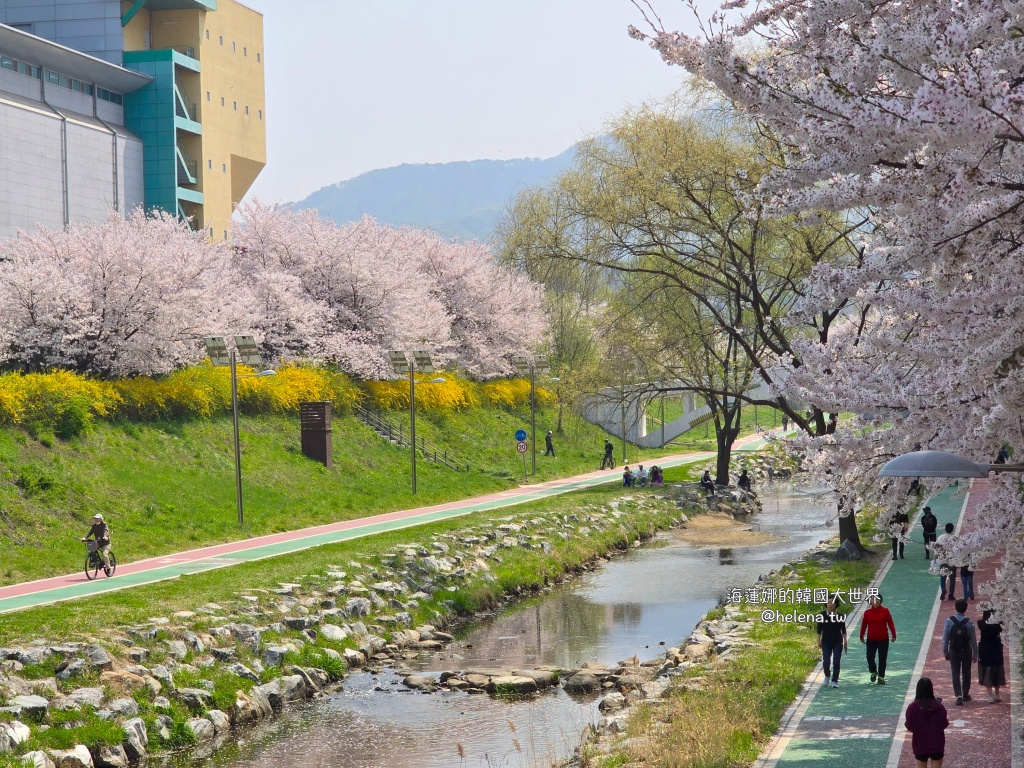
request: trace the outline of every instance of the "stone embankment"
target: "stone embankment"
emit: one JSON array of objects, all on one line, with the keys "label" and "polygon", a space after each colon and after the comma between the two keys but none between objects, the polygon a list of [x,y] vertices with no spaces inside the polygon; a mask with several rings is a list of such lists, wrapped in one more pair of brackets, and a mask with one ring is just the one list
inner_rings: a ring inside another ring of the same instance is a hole
[{"label": "stone embankment", "polygon": [[[454,638],[442,629],[459,618],[455,596],[468,584],[496,583],[494,572],[510,556],[528,549],[544,554],[599,535],[619,547],[637,546],[655,533],[654,519],[686,521],[685,515],[666,514],[666,502],[659,488],[657,494],[643,492],[574,511],[514,516],[417,541],[399,545],[384,555],[365,562],[351,561],[268,588],[243,590],[231,598],[86,638],[38,640],[0,650],[0,752],[20,755],[29,766],[65,768],[117,768],[141,761],[154,751],[191,747],[207,754],[246,725],[271,717],[292,703],[314,698],[340,685],[348,668],[398,667],[418,655],[439,651]],[[633,662],[613,669],[591,666],[576,670],[454,670],[435,680],[406,676],[406,685],[428,691],[440,686],[469,693],[526,694],[557,684],[582,692],[615,690],[625,697],[651,683],[666,662]],[[691,504],[689,489],[669,486],[664,489],[680,508]],[[49,738],[47,730],[70,729],[60,739]],[[515,589],[505,597],[514,598],[525,590]],[[42,748],[25,753],[30,744]]]}]

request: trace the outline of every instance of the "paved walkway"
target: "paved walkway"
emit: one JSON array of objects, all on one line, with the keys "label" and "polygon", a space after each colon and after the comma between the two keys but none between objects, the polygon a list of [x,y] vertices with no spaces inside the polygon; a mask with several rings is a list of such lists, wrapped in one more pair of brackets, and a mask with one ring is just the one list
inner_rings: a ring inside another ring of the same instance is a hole
[{"label": "paved walkway", "polygon": [[[898,639],[890,645],[885,687],[870,683],[864,647],[858,640],[861,606],[849,618],[849,653],[844,656],[838,689],[824,686],[820,663],[809,679],[802,698],[788,711],[780,733],[758,763],[759,768],[805,768],[841,765],[845,768],[910,768],[916,764],[910,750],[910,739],[903,725],[906,708],[913,699],[916,682],[924,673],[933,679],[936,693],[947,707],[951,724],[947,732],[945,768],[1011,768],[1010,688],[1003,689],[1001,704],[984,702],[984,688],[972,687],[973,700],[962,707],[954,706],[950,670],[941,653],[941,638],[945,620],[953,611],[953,601],[939,601],[938,577],[928,573],[929,562],[925,559],[919,520],[915,520],[911,535],[917,542],[906,547],[906,559],[893,561],[888,554],[875,583],[893,615]],[[948,488],[928,501],[939,520],[939,531],[948,521],[969,527],[988,491],[986,480],[976,481],[967,498],[954,498],[955,488]],[[981,566],[975,575],[975,594],[983,600],[981,585],[995,574],[995,557]],[[976,620],[980,615],[973,600],[967,614]],[[1007,658],[1007,675],[1012,671]]]},{"label": "paved walkway", "polygon": [[[4,613],[180,577],[184,575],[295,552],[305,549],[498,508],[520,504],[599,485],[621,482],[621,471],[598,471],[578,476],[555,480],[459,501],[378,515],[233,542],[118,565],[116,575],[109,579],[102,576],[94,581],[88,581],[83,572],[0,588],[0,613]],[[669,468],[714,459],[715,453],[701,452],[662,457],[651,461],[662,467]],[[745,451],[756,450],[764,445],[764,439],[756,434],[737,441],[734,450]]]}]

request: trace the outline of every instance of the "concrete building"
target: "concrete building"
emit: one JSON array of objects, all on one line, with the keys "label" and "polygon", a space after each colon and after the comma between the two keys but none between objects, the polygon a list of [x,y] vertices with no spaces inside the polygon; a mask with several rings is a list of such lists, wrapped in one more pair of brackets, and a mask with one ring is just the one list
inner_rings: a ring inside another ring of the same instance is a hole
[{"label": "concrete building", "polygon": [[[232,0],[0,0],[0,21],[21,34],[35,36],[88,55],[88,61],[101,60],[122,71],[129,70],[144,78],[119,92],[122,125],[143,144],[143,196],[145,207],[157,207],[185,217],[217,239],[230,237],[231,215],[266,163],[262,15]],[[66,77],[86,82],[72,71]]]}]

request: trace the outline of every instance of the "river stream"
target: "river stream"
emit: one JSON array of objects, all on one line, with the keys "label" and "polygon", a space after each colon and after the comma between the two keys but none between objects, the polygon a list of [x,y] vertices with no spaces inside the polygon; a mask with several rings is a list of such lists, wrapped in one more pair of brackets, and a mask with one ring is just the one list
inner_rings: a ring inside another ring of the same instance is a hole
[{"label": "river stream", "polygon": [[[673,531],[658,537],[659,545],[636,549],[541,597],[473,625],[442,653],[411,664],[410,668],[428,674],[471,668],[532,668],[544,665],[577,666],[588,661],[611,665],[635,655],[641,660],[653,658],[688,635],[704,613],[726,599],[729,589],[750,587],[760,576],[792,560],[836,531],[825,524],[835,509],[832,493],[778,483],[760,487],[763,510],[749,521],[756,530],[774,534],[772,541],[754,546],[695,546]],[[426,694],[406,691],[395,673],[356,673],[347,678],[342,691],[287,711],[282,717],[253,731],[246,740],[207,759],[192,759],[178,768],[215,765],[219,768],[454,768],[543,768],[571,754],[580,741],[581,731],[599,719],[596,695],[574,698],[558,687],[528,699],[508,700],[448,691]]]}]

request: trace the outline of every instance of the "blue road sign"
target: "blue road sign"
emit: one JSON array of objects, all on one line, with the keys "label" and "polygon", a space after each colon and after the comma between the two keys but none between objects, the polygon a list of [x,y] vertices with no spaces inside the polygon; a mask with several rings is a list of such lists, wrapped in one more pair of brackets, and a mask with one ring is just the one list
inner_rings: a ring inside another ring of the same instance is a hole
[{"label": "blue road sign", "polygon": [[527,440],[527,433],[525,429],[520,429],[515,432],[515,440],[521,442]]}]

